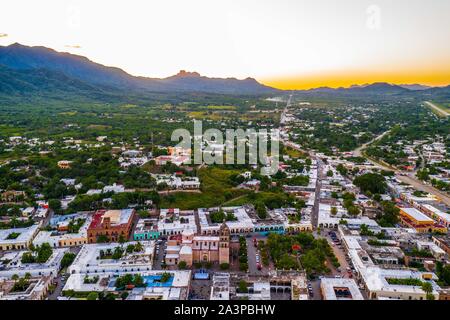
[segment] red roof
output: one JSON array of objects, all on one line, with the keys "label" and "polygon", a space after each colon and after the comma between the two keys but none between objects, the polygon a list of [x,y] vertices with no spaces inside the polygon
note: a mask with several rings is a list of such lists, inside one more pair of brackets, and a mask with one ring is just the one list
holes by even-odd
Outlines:
[{"label": "red roof", "polygon": [[99,227],[100,225],[101,227],[102,218],[105,212],[105,210],[101,210],[99,211],[98,211],[94,214],[91,222],[89,226],[89,229],[94,229]]}]

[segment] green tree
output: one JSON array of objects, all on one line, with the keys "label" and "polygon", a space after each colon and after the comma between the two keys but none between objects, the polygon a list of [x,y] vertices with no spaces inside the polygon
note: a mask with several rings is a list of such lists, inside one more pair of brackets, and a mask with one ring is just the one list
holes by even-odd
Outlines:
[{"label": "green tree", "polygon": [[259,201],[256,205],[256,212],[259,218],[261,219],[265,219],[267,216],[267,212],[266,208],[264,204],[260,202]]},{"label": "green tree", "polygon": [[97,238],[97,243],[105,243],[109,242],[109,240],[107,236],[102,234],[103,235],[99,235]]},{"label": "green tree", "polygon": [[134,252],[135,248],[136,247],[132,244],[129,244],[126,248],[126,252],[130,254]]},{"label": "green tree", "polygon": [[63,269],[69,267],[73,262],[76,256],[76,253],[66,252],[63,257],[61,261],[61,268]]},{"label": "green tree", "polygon": [[99,294],[96,292],[90,292],[87,296],[87,298],[85,299],[90,300],[97,300],[99,298]]},{"label": "green tree", "polygon": [[121,245],[122,244],[126,242],[127,241],[125,237],[122,235],[120,235],[118,241]]},{"label": "green tree", "polygon": [[238,289],[240,293],[247,293],[248,291],[248,285],[246,281],[242,279],[241,279],[238,284]]},{"label": "green tree", "polygon": [[433,288],[430,282],[423,282],[421,286],[421,288],[426,294],[426,299],[429,300],[434,300],[434,295],[432,295]]},{"label": "green tree", "polygon": [[49,208],[53,210],[55,212],[59,213],[61,211],[62,207],[61,201],[57,199],[50,199],[48,202],[48,204]]},{"label": "green tree", "polygon": [[356,206],[352,206],[354,205],[350,206],[347,210],[350,215],[355,216],[359,214],[360,213],[360,209]]},{"label": "green tree", "polygon": [[124,252],[124,250],[120,247],[116,247],[114,250],[112,257],[112,259],[117,260],[121,258]]},{"label": "green tree", "polygon": [[230,266],[228,263],[221,263],[220,265],[220,269],[223,270],[228,270]]},{"label": "green tree", "polygon": [[168,282],[171,276],[171,274],[167,272],[164,272],[161,277],[160,281],[163,283],[167,282],[167,280]]},{"label": "green tree", "polygon": [[356,177],[353,181],[353,183],[360,188],[362,192],[366,193],[369,192],[373,194],[384,194],[387,188],[387,183],[386,185],[385,177],[379,174],[375,173],[367,173]]},{"label": "green tree", "polygon": [[395,203],[390,201],[382,201],[381,204],[382,209],[382,213],[380,217],[378,219],[378,223],[383,227],[392,227],[396,225],[399,221],[399,213],[400,211],[398,207],[396,207]]}]

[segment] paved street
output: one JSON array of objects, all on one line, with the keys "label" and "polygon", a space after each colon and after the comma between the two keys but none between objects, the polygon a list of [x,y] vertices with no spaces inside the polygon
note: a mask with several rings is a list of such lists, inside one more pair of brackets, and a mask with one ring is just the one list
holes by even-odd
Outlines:
[{"label": "paved street", "polygon": [[439,107],[428,101],[425,101],[425,105],[426,104],[434,110],[441,115],[446,117],[450,116],[450,113],[448,112],[444,109]]},{"label": "paved street", "polygon": [[259,262],[260,262],[262,269],[260,270],[257,269],[256,254],[258,251],[258,249],[254,247],[253,240],[253,238],[256,238],[258,242],[260,240],[264,238],[262,237],[254,236],[250,238],[246,238],[247,243],[248,261],[249,271],[249,275],[255,276],[266,275],[268,272],[268,268],[264,267],[262,264],[261,257],[259,253],[260,258]]},{"label": "paved street", "polygon": [[155,255],[153,263],[153,268],[156,270],[160,270],[161,268],[162,263],[164,260],[164,254],[166,243],[166,241],[162,240],[158,243],[157,241],[156,245],[159,246],[159,250],[157,254],[157,250],[155,247]]},{"label": "paved street", "polygon": [[[50,300],[56,300],[58,296],[60,296],[68,277],[71,276],[65,271],[67,270],[61,270],[57,276],[55,277],[53,281],[56,286],[56,287],[53,293],[48,296],[49,301]],[[76,254],[74,255],[78,255],[78,254],[81,249],[81,247],[70,247],[69,250],[70,252]]]},{"label": "paved street", "polygon": [[322,297],[320,287],[320,279],[318,279],[316,280],[310,281],[307,283],[311,284],[313,295],[311,296],[310,294],[309,299],[312,300],[322,300]]},{"label": "paved street", "polygon": [[407,176],[403,175],[398,175],[396,176],[399,180],[403,182],[411,185],[415,188],[421,191],[427,192],[436,196],[437,197],[444,203],[448,206],[450,206],[450,196],[441,191],[438,190],[432,186],[424,183],[416,178],[415,178],[413,174],[408,174]]},{"label": "paved street", "polygon": [[373,139],[357,148],[353,151],[353,153],[355,157],[359,157],[363,156],[362,153],[362,152],[366,147],[375,142],[379,140],[384,137],[384,136],[390,132],[390,130],[387,130]]},{"label": "paved street", "polygon": [[323,162],[317,156],[317,168],[318,172],[316,185],[315,192],[315,198],[314,205],[312,210],[311,219],[312,226],[316,229],[318,225],[318,219],[319,211],[320,199],[321,181],[323,178],[324,173],[323,172]]},{"label": "paved street", "polygon": [[338,245],[334,243],[330,236],[328,234],[328,230],[324,230],[324,234],[328,242],[332,248],[335,255],[339,262],[341,266],[340,267],[341,272],[336,272],[332,275],[340,275],[345,278],[349,277],[346,270],[349,266],[349,264],[346,259],[346,253],[344,249],[343,250],[342,245]]}]

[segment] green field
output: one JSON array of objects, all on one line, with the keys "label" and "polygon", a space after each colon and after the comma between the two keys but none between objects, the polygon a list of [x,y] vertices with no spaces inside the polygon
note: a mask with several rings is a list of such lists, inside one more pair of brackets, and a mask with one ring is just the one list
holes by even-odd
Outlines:
[{"label": "green field", "polygon": [[218,168],[203,168],[198,171],[198,175],[202,184],[201,189],[202,193],[182,193],[184,192],[173,193],[162,198],[161,208],[178,208],[185,210],[200,208],[212,207],[221,205],[225,202],[243,195],[249,191],[233,188],[228,177],[241,172],[237,170],[230,170]]}]

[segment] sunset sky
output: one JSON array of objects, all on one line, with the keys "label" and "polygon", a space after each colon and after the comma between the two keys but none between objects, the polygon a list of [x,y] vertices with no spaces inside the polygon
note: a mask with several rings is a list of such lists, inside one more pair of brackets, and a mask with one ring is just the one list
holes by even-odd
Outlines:
[{"label": "sunset sky", "polygon": [[183,69],[212,77],[253,77],[265,84],[285,89],[300,89],[323,86],[337,87],[380,81],[395,83],[419,83],[431,85],[450,85],[450,1],[446,0],[304,0],[129,0],[125,1],[59,0],[2,0],[0,11],[0,46],[17,42],[27,45],[40,45],[85,56],[96,62],[119,67],[132,74],[153,77],[167,77]]}]

